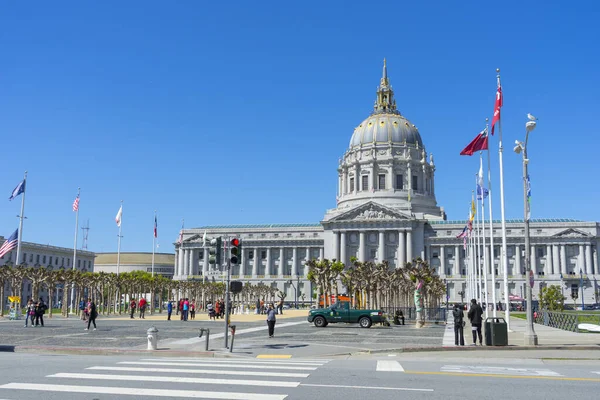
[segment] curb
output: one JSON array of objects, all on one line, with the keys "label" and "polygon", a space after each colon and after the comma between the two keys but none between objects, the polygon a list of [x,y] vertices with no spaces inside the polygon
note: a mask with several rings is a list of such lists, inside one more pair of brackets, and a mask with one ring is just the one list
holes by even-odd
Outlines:
[{"label": "curb", "polygon": [[167,348],[160,350],[145,350],[141,349],[137,350],[113,348],[96,348],[64,347],[28,346],[12,346],[0,345],[0,352],[27,353],[36,353],[34,354],[46,353],[80,355],[132,355],[137,356],[141,355],[171,357],[212,358],[233,358],[235,355],[222,352],[211,351],[205,352],[191,351],[171,350]]},{"label": "curb", "polygon": [[504,351],[508,350],[513,351],[550,350],[572,350],[595,351],[600,351],[600,345],[559,345],[537,346],[522,346],[510,345],[508,346],[486,346],[432,347],[408,348],[392,348],[368,350],[350,353],[344,353],[338,355],[358,355],[373,354],[388,353],[392,352],[397,353],[410,353],[433,352],[446,352],[485,351]]}]

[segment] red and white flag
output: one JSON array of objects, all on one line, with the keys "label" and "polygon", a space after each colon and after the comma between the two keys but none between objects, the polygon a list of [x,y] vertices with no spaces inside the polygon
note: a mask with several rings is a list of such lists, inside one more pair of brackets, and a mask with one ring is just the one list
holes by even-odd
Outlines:
[{"label": "red and white flag", "polygon": [[157,238],[157,217],[155,214],[154,225],[154,237]]},{"label": "red and white flag", "polygon": [[503,102],[502,89],[500,83],[498,83],[498,86],[496,96],[494,111],[494,113],[492,121],[492,132],[491,130],[492,135],[494,135],[494,131],[495,125],[500,119],[500,115],[501,107],[503,106]]},{"label": "red and white flag", "polygon": [[119,228],[121,225],[122,215],[122,204],[115,218],[116,223]]},{"label": "red and white flag", "polygon": [[79,204],[80,198],[81,197],[77,196],[73,203],[72,208],[74,212],[77,212],[79,208]]}]

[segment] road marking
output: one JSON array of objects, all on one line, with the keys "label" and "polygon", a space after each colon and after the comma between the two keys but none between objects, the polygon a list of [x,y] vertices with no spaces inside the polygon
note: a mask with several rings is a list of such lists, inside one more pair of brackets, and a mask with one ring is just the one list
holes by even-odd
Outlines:
[{"label": "road marking", "polygon": [[[149,372],[172,373],[204,374],[221,375],[233,375],[256,376],[264,377],[266,372],[258,371],[246,371],[224,370],[203,369],[175,368],[151,368],[129,367],[101,366],[87,367],[86,369],[91,370],[121,371],[136,372]],[[269,372],[267,377],[307,378],[310,374],[305,373],[295,373],[273,372]]]},{"label": "road marking", "polygon": [[206,378],[199,378],[195,377],[191,378],[185,377],[161,376],[125,375],[96,374],[76,373],[56,373],[58,374],[48,375],[49,378],[67,378],[89,380],[107,380],[130,381],[160,382],[177,383],[190,383],[228,385],[239,385],[250,386],[297,387],[300,382],[283,381],[251,380],[222,379]]},{"label": "road marking", "polygon": [[423,371],[407,371],[403,371],[407,374],[430,375],[444,375],[449,376],[472,377],[489,377],[504,378],[527,379],[542,379],[547,380],[570,381],[581,381],[596,382],[600,382],[600,379],[594,378],[571,378],[565,377],[543,376],[512,375],[490,374],[457,373],[451,372]]},{"label": "road marking", "polygon": [[398,355],[396,354],[388,354],[388,357],[395,357]]},{"label": "road marking", "polygon": [[229,364],[206,362],[184,363],[186,362],[134,362],[124,361],[117,364],[136,365],[167,366],[183,366],[196,367],[194,366],[203,367],[222,367],[235,368],[262,369],[294,370],[309,370],[314,371],[318,367],[298,366],[263,365],[255,365],[239,363],[240,364]]},{"label": "road marking", "polygon": [[433,392],[433,389],[411,388],[382,387],[359,386],[341,385],[336,385],[314,384],[300,384],[300,386],[313,387],[336,388],[364,389],[373,390],[384,390],[407,391],[414,391]]},{"label": "road marking", "polygon": [[547,369],[538,369],[516,368],[503,367],[481,366],[470,366],[450,365],[446,365],[441,368],[441,372],[449,372],[471,374],[487,374],[510,375],[542,376],[562,376],[561,374]]},{"label": "road marking", "polygon": [[226,392],[197,391],[187,390],[159,389],[136,388],[114,387],[91,386],[58,385],[43,383],[44,384],[28,383],[8,383],[10,384],[0,385],[0,389],[12,389],[31,390],[47,392],[91,393],[92,394],[111,394],[116,395],[149,396],[173,398],[198,398],[228,400],[284,400],[288,395],[266,394],[257,394]]},{"label": "road marking", "polygon": [[292,357],[292,355],[272,354],[261,354],[256,356],[257,359],[291,359]]},{"label": "road marking", "polygon": [[260,365],[290,365],[313,366],[321,366],[326,363],[318,362],[283,360],[267,360],[245,359],[217,359],[213,358],[201,360],[203,359],[177,358],[158,358],[156,359],[142,359],[142,361],[149,361],[160,362],[164,361],[181,362],[207,362],[223,364],[255,364]]},{"label": "road marking", "polygon": [[[200,343],[205,341],[205,336],[201,337],[203,338],[196,337],[174,341],[175,342],[169,342],[170,344],[179,345],[188,345]],[[264,331],[266,332],[266,327],[260,326],[261,327],[245,328],[247,329],[236,330],[236,336],[240,335],[240,334]],[[278,329],[301,324],[306,324],[306,321],[299,321],[297,322],[291,322],[275,325]],[[216,333],[210,335],[211,339],[221,338],[224,337],[224,333]]]},{"label": "road marking", "polygon": [[382,360],[378,360],[377,363],[376,371],[382,372],[385,371],[387,372],[392,371],[396,371],[403,372],[404,370],[403,368],[398,361]]}]

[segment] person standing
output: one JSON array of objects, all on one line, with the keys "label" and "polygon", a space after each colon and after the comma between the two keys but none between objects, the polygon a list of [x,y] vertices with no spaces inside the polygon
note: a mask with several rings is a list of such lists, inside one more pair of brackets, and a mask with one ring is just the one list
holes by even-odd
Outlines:
[{"label": "person standing", "polygon": [[139,307],[140,317],[141,319],[145,319],[145,312],[146,302],[147,304],[145,297],[142,297],[139,302]]},{"label": "person standing", "polygon": [[189,302],[188,298],[185,298],[183,304],[183,321],[187,321],[188,320],[189,306]]},{"label": "person standing", "polygon": [[26,308],[25,323],[24,327],[28,327],[28,322],[31,321],[31,327],[35,326],[34,325],[35,313],[35,304],[34,304],[32,299],[29,299]]},{"label": "person standing", "polygon": [[274,309],[273,304],[269,304],[267,314],[267,321],[269,338],[275,337],[274,336],[274,329],[276,321],[276,314]]},{"label": "person standing", "polygon": [[97,315],[97,311],[95,303],[93,302],[91,298],[89,300],[89,307],[88,305],[89,313],[87,329],[86,327],[85,330],[89,330],[90,326],[90,325],[93,321],[94,329],[95,332],[96,328],[96,322],[95,322]]},{"label": "person standing", "polygon": [[136,307],[136,303],[135,299],[132,299],[130,303],[130,318],[133,319],[134,319],[134,315]]},{"label": "person standing", "polygon": [[44,323],[43,316],[47,308],[47,307],[42,298],[39,298],[39,300],[37,303],[35,310],[35,326],[38,326],[40,322],[43,328],[44,327]]},{"label": "person standing", "polygon": [[457,303],[453,307],[454,327],[455,341],[455,345],[458,346],[460,341],[460,345],[463,346],[465,345],[464,338],[464,313],[462,309],[462,306]]},{"label": "person standing", "polygon": [[195,319],[195,307],[196,307],[195,303],[195,299],[192,299],[192,301],[189,306],[190,319]]},{"label": "person standing", "polygon": [[171,316],[173,308],[173,305],[171,301],[169,301],[167,307],[168,316],[167,320],[171,320]]},{"label": "person standing", "polygon": [[479,344],[482,345],[482,330],[481,332],[482,324],[482,319],[483,311],[480,305],[478,305],[475,299],[471,299],[471,306],[468,312],[468,317],[471,323],[472,327],[473,345],[477,345],[477,336],[479,339]]}]

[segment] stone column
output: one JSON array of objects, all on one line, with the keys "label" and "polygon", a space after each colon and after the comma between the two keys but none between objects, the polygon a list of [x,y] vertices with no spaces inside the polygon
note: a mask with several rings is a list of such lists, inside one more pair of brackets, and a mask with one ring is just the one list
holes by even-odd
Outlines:
[{"label": "stone column", "polygon": [[278,275],[281,279],[285,274],[285,249],[284,247],[280,247],[280,255],[279,264]]},{"label": "stone column", "polygon": [[345,231],[341,231],[343,232],[340,232],[340,256],[339,261],[340,261],[346,265],[347,261],[348,263],[347,256],[347,235]]},{"label": "stone column", "polygon": [[379,231],[378,255],[378,261],[382,263],[385,259],[385,231]]},{"label": "stone column", "polygon": [[324,248],[319,248],[319,259],[321,262],[324,258]]},{"label": "stone column", "polygon": [[536,277],[538,272],[537,269],[537,257],[536,246],[534,245],[532,245],[530,251],[531,269],[533,272]]},{"label": "stone column", "polygon": [[590,275],[593,274],[592,259],[591,245],[589,243],[585,245],[585,254],[586,270],[585,268],[586,274]]},{"label": "stone column", "polygon": [[388,174],[387,185],[386,189],[389,190],[393,191],[395,182],[394,181],[394,175],[393,170],[394,172],[393,165],[389,165],[391,166],[388,166]]},{"label": "stone column", "polygon": [[265,275],[271,275],[271,254],[272,252],[270,247],[268,247],[267,250],[267,254],[265,271]]},{"label": "stone column", "polygon": [[559,274],[561,273],[560,262],[559,251],[559,247],[553,243],[552,248],[552,255],[553,273],[555,274]]},{"label": "stone column", "polygon": [[258,267],[259,263],[259,256],[260,258],[259,252],[259,248],[255,247],[254,249],[253,247],[254,256],[253,260],[252,273],[252,278],[257,278],[259,271]]},{"label": "stone column", "polygon": [[[209,268],[209,262],[208,264],[209,256],[209,251],[208,247],[204,247],[204,254],[202,272],[203,276],[207,276],[206,275]],[[245,265],[245,261],[243,257],[242,260],[242,265]]]},{"label": "stone column", "polygon": [[174,272],[174,276],[179,276],[179,249],[175,249],[175,255]]},{"label": "stone column", "polygon": [[343,175],[341,171],[338,176],[338,197],[341,197],[343,193],[342,187],[343,185]]},{"label": "stone column", "polygon": [[552,252],[552,246],[547,244],[546,249],[546,262],[545,266],[544,273],[547,276],[553,274]]},{"label": "stone column", "polygon": [[297,265],[297,247],[293,247],[292,262],[292,268],[291,273],[292,277],[296,276],[298,274]]},{"label": "stone column", "polygon": [[580,269],[584,274],[585,272],[585,265],[584,250],[584,246],[583,244],[579,244],[579,250],[577,258],[577,269],[576,273],[578,274]]},{"label": "stone column", "polygon": [[515,262],[513,271],[513,275],[518,275],[522,274],[521,261],[521,254],[520,245],[515,245]]},{"label": "stone column", "polygon": [[358,162],[355,166],[354,186],[354,194],[356,195],[358,191],[358,187],[360,183],[359,180],[359,167]]},{"label": "stone column", "polygon": [[592,273],[598,274],[598,259],[597,248],[596,246],[592,249],[593,259]]},{"label": "stone column", "polygon": [[441,272],[444,275],[448,274],[447,273],[445,263],[445,245],[444,247],[443,245],[439,247],[440,266]]},{"label": "stone column", "polygon": [[193,264],[192,275],[199,275],[199,249],[194,249],[193,252]]},{"label": "stone column", "polygon": [[334,232],[334,257],[336,260],[340,260],[340,232]]},{"label": "stone column", "polygon": [[[409,162],[407,165],[407,188],[409,193],[411,193],[412,189],[412,177],[411,166]],[[408,260],[411,261],[413,260]]]},{"label": "stone column", "polygon": [[427,184],[426,186],[427,179],[426,174],[426,170],[425,163],[422,168],[422,193],[425,194],[427,193]]},{"label": "stone column", "polygon": [[184,275],[185,257],[185,253],[184,249],[180,247],[179,250],[179,254],[178,271],[178,275],[180,276]]},{"label": "stone column", "polygon": [[397,255],[398,263],[395,267],[399,268],[403,267],[406,262],[406,236],[404,231],[400,230],[399,232],[398,230],[398,248]]},{"label": "stone column", "polygon": [[366,254],[366,235],[365,231],[360,231],[359,234],[359,261],[364,262],[366,261],[365,252]]},{"label": "stone column", "polygon": [[412,230],[408,230],[406,233],[407,239],[407,245],[406,243],[407,249],[407,262],[411,262],[412,264],[413,258],[413,245],[412,234]]},{"label": "stone column", "polygon": [[[308,272],[308,267],[305,262],[303,269],[300,273],[300,274],[302,277],[306,276],[306,275]],[[308,247],[306,249],[306,262],[310,261],[311,259],[310,251],[311,249],[312,248]]]},{"label": "stone column", "polygon": [[560,248],[561,270],[561,272],[565,277],[568,271],[567,263],[566,250],[566,245],[561,243]]},{"label": "stone column", "polygon": [[462,275],[462,271],[460,257],[460,246],[456,245],[454,249],[454,267],[453,276],[454,274],[458,275]]},{"label": "stone column", "polygon": [[376,164],[374,163],[372,164],[371,175],[371,182],[370,189],[372,190],[376,190],[380,189],[375,185],[376,181],[378,184],[376,177],[377,177]]}]

